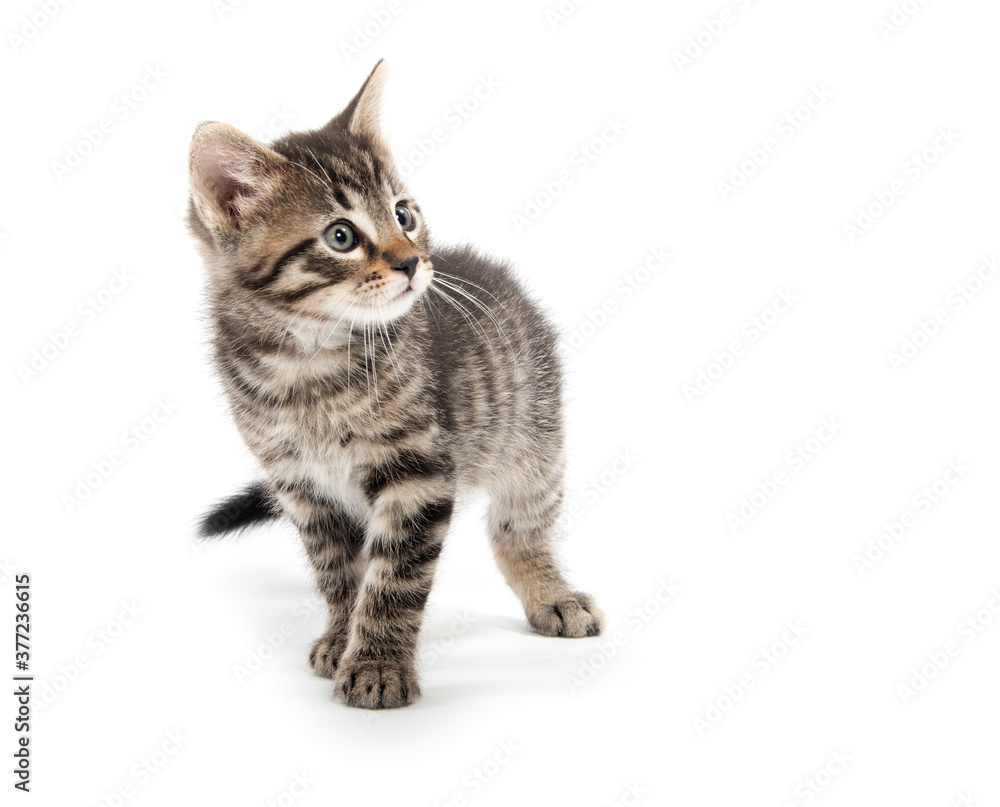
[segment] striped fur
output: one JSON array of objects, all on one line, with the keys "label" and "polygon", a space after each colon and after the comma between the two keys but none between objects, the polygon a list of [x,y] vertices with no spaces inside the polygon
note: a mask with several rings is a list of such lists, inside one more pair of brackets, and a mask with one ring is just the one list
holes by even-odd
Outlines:
[{"label": "striped fur", "polygon": [[[553,329],[507,267],[468,248],[434,247],[418,206],[401,181],[378,129],[378,102],[385,69],[380,62],[347,108],[322,129],[290,135],[268,147],[223,124],[203,124],[192,141],[190,226],[208,268],[216,363],[238,429],[263,468],[264,479],[207,516],[202,532],[212,535],[280,512],[298,527],[328,609],[327,632],[314,644],[309,661],[315,673],[333,678],[336,695],[348,705],[370,708],[405,706],[419,695],[415,658],[422,615],[457,495],[479,488],[490,495],[488,526],[496,560],[536,632],[558,636],[592,636],[600,631],[603,617],[590,598],[570,589],[552,552],[552,539],[563,495],[564,442],[560,372]],[[334,222],[348,222],[360,240],[353,249],[339,253],[323,235]]]}]

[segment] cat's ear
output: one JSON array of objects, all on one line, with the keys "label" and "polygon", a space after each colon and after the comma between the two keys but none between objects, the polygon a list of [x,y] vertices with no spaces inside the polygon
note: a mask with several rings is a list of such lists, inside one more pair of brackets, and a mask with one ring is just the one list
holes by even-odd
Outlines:
[{"label": "cat's ear", "polygon": [[278,173],[286,159],[265,145],[227,124],[213,122],[202,124],[196,131],[191,144],[189,165],[192,197],[199,214],[209,227],[217,227],[229,232],[235,232],[243,228],[276,183]]},{"label": "cat's ear", "polygon": [[358,92],[344,110],[327,124],[328,128],[340,128],[352,135],[365,137],[377,143],[382,144],[380,120],[380,111],[382,94],[387,75],[387,69],[384,60],[380,59]]}]

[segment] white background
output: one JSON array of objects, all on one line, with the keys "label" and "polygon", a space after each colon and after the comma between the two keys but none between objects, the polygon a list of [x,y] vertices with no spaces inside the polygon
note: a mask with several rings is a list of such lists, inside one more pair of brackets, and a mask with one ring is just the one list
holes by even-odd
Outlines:
[{"label": "white background", "polygon": [[[384,3],[65,3],[15,1],[2,12],[3,146],[0,256],[4,270],[5,417],[3,614],[13,623],[14,573],[32,575],[33,772],[31,802],[48,805],[470,804],[829,805],[999,805],[1000,551],[997,547],[999,281],[976,274],[998,250],[998,6],[985,0],[909,2],[890,31],[891,2],[585,2],[558,21],[552,3],[403,0],[367,46],[344,49]],[[333,702],[330,682],[311,676],[305,656],[323,624],[302,550],[289,526],[274,526],[239,540],[196,546],[191,525],[208,504],[254,477],[254,464],[230,423],[208,360],[202,270],[184,226],[187,144],[197,122],[221,119],[259,137],[322,124],[348,101],[380,55],[390,62],[384,127],[401,161],[438,127],[445,134],[408,179],[439,242],[469,241],[511,259],[569,337],[570,520],[562,551],[574,578],[609,614],[605,638],[569,641],[534,636],[491,561],[478,502],[469,503],[451,531],[426,619],[422,702],[373,716]],[[719,190],[771,137],[772,151],[735,192]],[[853,236],[844,228],[894,186],[904,191]],[[616,118],[625,129],[591,161],[579,152]],[[126,434],[156,412],[158,398],[177,408],[138,441]],[[121,462],[95,487],[86,480],[116,450]],[[868,543],[906,517],[878,559]],[[656,248],[673,254],[658,270],[637,272]],[[481,101],[468,100],[483,79],[500,85]],[[890,359],[909,339],[918,347],[901,366]],[[770,308],[779,291],[796,300],[780,314]],[[15,735],[8,727],[3,753],[10,771]],[[531,200],[547,208],[518,228]],[[95,147],[86,145],[103,118],[111,123]],[[461,103],[477,109],[453,123]]]}]

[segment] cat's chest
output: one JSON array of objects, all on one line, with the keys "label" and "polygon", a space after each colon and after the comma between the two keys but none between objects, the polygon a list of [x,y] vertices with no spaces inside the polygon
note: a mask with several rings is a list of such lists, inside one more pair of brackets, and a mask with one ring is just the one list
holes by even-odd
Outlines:
[{"label": "cat's chest", "polygon": [[270,457],[265,464],[270,475],[277,479],[290,482],[308,482],[311,488],[334,500],[361,505],[364,501],[357,478],[357,469],[364,462],[353,439],[358,427],[358,418],[363,416],[359,393],[339,375],[337,366],[323,366],[318,360],[306,368],[279,364],[273,368],[271,392],[283,399],[283,404],[256,425],[256,431],[264,433],[262,458]]},{"label": "cat's chest", "polygon": [[281,445],[281,450],[266,464],[269,475],[278,482],[306,483],[308,487],[325,498],[343,503],[349,509],[360,512],[366,508],[366,502],[359,481],[363,461],[355,447],[345,437],[347,425],[338,413],[325,407],[316,407],[309,409],[300,409],[293,421],[273,424],[270,443]]},{"label": "cat's chest", "polygon": [[365,508],[365,498],[362,492],[357,472],[358,464],[353,453],[347,449],[330,446],[325,450],[307,451],[299,455],[299,459],[297,471],[300,478],[308,481],[313,489],[332,500],[338,501],[348,506],[350,510],[360,511]]}]

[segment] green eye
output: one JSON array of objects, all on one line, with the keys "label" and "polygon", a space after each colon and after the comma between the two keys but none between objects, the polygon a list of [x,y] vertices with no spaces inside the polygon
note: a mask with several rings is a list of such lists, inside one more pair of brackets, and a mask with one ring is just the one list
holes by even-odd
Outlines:
[{"label": "green eye", "polygon": [[405,204],[398,204],[395,209],[395,213],[398,223],[404,231],[409,231],[413,230],[415,223],[412,213]]},{"label": "green eye", "polygon": [[358,241],[356,234],[350,225],[346,222],[341,221],[333,224],[325,231],[324,238],[328,245],[337,252],[345,252],[349,251],[355,247]]}]

